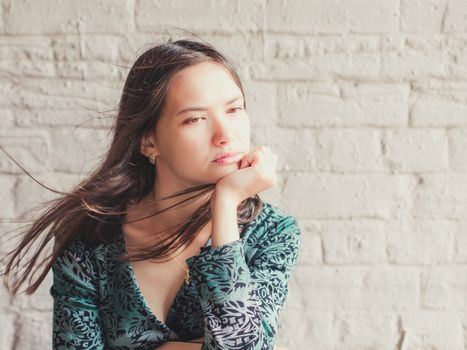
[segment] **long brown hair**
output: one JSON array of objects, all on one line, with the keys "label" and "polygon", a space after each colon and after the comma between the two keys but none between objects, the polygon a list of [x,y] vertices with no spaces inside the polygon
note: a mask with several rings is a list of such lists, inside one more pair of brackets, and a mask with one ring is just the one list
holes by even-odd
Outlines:
[{"label": "long brown hair", "polygon": [[[190,40],[170,41],[153,47],[141,55],[131,68],[124,85],[116,119],[112,128],[113,139],[102,163],[83,181],[68,192],[57,192],[59,197],[46,203],[46,210],[23,232],[18,245],[5,256],[6,261],[5,268],[1,273],[7,288],[15,294],[27,282],[26,293],[31,294],[38,288],[57,258],[76,238],[80,237],[92,245],[112,242],[115,238],[116,232],[122,224],[127,210],[138,203],[153,189],[155,177],[155,168],[140,151],[140,144],[142,137],[155,130],[165,105],[169,83],[174,74],[186,67],[207,61],[213,61],[222,64],[229,72],[244,95],[241,80],[229,60],[208,43]],[[196,210],[192,217],[174,227],[175,231],[168,242],[162,241],[127,258],[134,260],[165,257],[173,250],[193,241],[197,233],[211,218],[210,205],[208,200]],[[238,207],[238,222],[244,224],[248,223],[258,215],[263,204],[260,197],[256,195],[244,200]],[[187,189],[166,198],[171,198],[192,193],[196,193],[153,215],[190,202],[207,194],[215,188],[215,184],[208,184]],[[53,239],[53,251],[45,254],[46,248]],[[33,246],[35,250],[31,257],[26,260],[26,256]],[[16,271],[14,281],[9,278]]]}]

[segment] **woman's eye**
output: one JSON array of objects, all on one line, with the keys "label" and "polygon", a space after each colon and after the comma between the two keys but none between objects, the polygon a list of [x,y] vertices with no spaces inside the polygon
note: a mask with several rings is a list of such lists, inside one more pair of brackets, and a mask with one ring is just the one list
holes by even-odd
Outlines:
[{"label": "woman's eye", "polygon": [[203,117],[196,117],[188,119],[184,122],[187,124],[195,124],[198,120],[202,118]]},{"label": "woman's eye", "polygon": [[238,111],[243,109],[242,107],[238,106],[232,108],[230,108],[229,111],[234,113]]}]

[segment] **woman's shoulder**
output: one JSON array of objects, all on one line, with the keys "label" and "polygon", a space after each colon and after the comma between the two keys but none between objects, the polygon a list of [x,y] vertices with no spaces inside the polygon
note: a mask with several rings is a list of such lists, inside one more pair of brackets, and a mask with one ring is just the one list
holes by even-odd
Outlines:
[{"label": "woman's shoulder", "polygon": [[56,241],[54,249],[58,249],[61,251],[58,255],[58,261],[64,260],[68,260],[72,259],[79,262],[90,257],[94,253],[92,248],[89,246],[84,238],[80,236],[69,238],[68,242],[60,241]]},{"label": "woman's shoulder", "polygon": [[93,242],[89,242],[84,236],[76,236],[69,243],[62,248],[52,266],[54,277],[54,285],[51,289],[52,295],[57,295],[70,288],[77,288],[84,293],[92,293],[93,297],[103,296],[99,293],[104,293],[106,289],[105,287],[108,282],[108,271],[115,271],[118,264],[118,257],[120,253],[119,246],[114,243],[105,243],[97,244]]},{"label": "woman's shoulder", "polygon": [[62,265],[71,265],[86,270],[101,270],[111,259],[108,258],[118,256],[122,253],[122,250],[118,239],[112,242],[104,242],[97,243],[94,241],[90,241],[84,236],[78,235],[70,240],[70,242],[61,247],[61,251],[56,260],[55,267]]},{"label": "woman's shoulder", "polygon": [[97,244],[88,240],[83,236],[79,235],[72,238],[66,243],[62,247],[60,256],[75,256],[78,260],[85,257],[89,257],[93,256],[98,252],[107,245],[103,244]]}]

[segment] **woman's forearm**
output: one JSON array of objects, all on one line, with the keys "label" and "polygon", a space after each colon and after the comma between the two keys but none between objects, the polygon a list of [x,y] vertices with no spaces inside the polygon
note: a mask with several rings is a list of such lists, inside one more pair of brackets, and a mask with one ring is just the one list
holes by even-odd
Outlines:
[{"label": "woman's forearm", "polygon": [[[225,194],[218,191],[214,191],[211,201],[212,219],[211,246],[214,248],[237,240],[240,238],[237,219],[237,208],[238,204],[235,199]],[[163,344],[156,349],[159,350],[200,350],[202,346],[203,337],[192,341],[201,341],[196,343],[192,342],[174,342],[170,341]]]},{"label": "woman's forearm", "polygon": [[215,190],[211,199],[212,221],[211,246],[213,248],[229,243],[233,242],[240,239],[237,217],[237,209],[238,203],[234,196],[230,196],[226,193]]}]

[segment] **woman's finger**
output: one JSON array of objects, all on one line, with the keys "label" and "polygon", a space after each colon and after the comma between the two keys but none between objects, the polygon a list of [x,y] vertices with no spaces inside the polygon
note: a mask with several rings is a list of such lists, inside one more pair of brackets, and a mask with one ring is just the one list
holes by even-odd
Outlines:
[{"label": "woman's finger", "polygon": [[258,148],[251,152],[243,158],[241,164],[241,168],[255,165],[257,162],[261,162],[264,161],[268,163],[269,162],[274,161],[278,158],[277,157],[274,153],[273,154],[269,147],[262,145],[258,147]]},{"label": "woman's finger", "polygon": [[248,154],[244,154],[244,156],[242,158],[240,166],[240,169],[244,169],[243,168],[248,166]]}]

